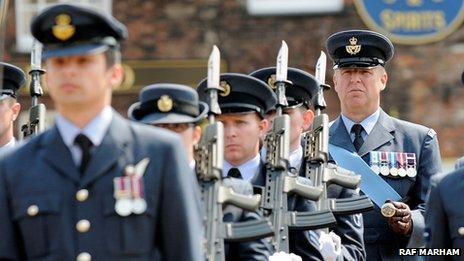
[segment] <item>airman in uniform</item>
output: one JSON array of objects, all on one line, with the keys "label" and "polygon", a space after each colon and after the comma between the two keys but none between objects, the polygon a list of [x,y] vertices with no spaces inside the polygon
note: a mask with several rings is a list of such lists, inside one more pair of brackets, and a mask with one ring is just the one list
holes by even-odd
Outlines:
[{"label": "airman in uniform", "polygon": [[58,113],[55,126],[35,137],[0,160],[0,260],[76,260],[80,261],[101,260],[203,260],[201,240],[202,229],[198,193],[191,185],[194,181],[193,175],[185,175],[189,170],[187,160],[178,136],[168,131],[127,121],[110,107],[112,89],[121,84],[123,73],[120,58],[120,42],[127,37],[126,28],[114,18],[83,7],[66,4],[60,4],[45,9],[33,19],[31,27],[32,35],[44,45],[44,54],[47,86]]},{"label": "airman in uniform", "polygon": [[[177,133],[181,136],[184,143],[184,148],[188,153],[191,167],[195,172],[194,146],[198,144],[201,136],[201,129],[198,125],[206,116],[209,108],[205,102],[199,101],[198,95],[194,89],[188,86],[176,84],[156,84],[143,88],[140,94],[140,101],[131,106],[128,112],[129,117],[140,122],[168,129]],[[271,253],[271,247],[266,239],[253,240],[253,241],[225,243],[225,260],[267,260]],[[224,222],[241,222],[261,219],[258,213],[246,211],[237,207],[230,205],[226,205],[223,209],[224,214],[223,219]],[[250,183],[243,180],[232,178],[224,178],[223,182],[225,186],[232,187],[235,192],[242,194],[246,194],[252,192],[252,188]],[[164,107],[160,106],[162,100],[170,100],[170,106]]]},{"label": "airman in uniform", "polygon": [[[268,130],[269,121],[264,118],[267,112],[273,109],[277,101],[275,94],[269,86],[264,82],[254,77],[242,74],[232,73],[225,73],[220,76],[221,86],[226,90],[218,96],[218,101],[222,114],[217,117],[217,120],[222,122],[224,126],[224,174],[230,177],[240,178],[251,182],[254,186],[261,187],[265,185],[266,173],[264,162],[259,153],[260,146],[260,142]],[[310,259],[314,252],[318,252],[316,245],[307,238],[307,234],[303,231],[291,230],[289,234],[289,252],[299,256],[304,260]],[[288,199],[288,210],[297,211],[309,211],[314,210],[314,206],[305,199],[291,195]],[[207,96],[205,92],[207,82],[205,78],[198,86],[197,91],[202,101],[207,101]]]},{"label": "airman in uniform", "polygon": [[[290,153],[289,162],[293,172],[299,173],[300,176],[305,176],[306,162],[303,157],[303,149],[301,139],[301,135],[308,130],[312,123],[314,118],[314,113],[311,109],[313,105],[313,100],[319,88],[319,82],[310,74],[300,69],[288,67],[287,78],[292,84],[286,88],[285,93],[289,107],[284,108],[283,113],[289,115],[291,127],[290,134]],[[341,250],[338,257],[345,260],[365,260],[365,254],[363,236],[362,218],[359,213],[353,216],[336,216],[337,224],[332,231],[341,241]],[[327,197],[332,198],[350,198],[359,194],[353,190],[344,188],[335,184],[328,185]],[[271,88],[275,81],[276,67],[262,68],[250,74],[250,75],[268,83]],[[335,255],[335,253],[324,253],[314,252],[314,259],[325,259],[329,256]],[[312,232],[309,236],[318,236]]]},{"label": "airman in uniform", "polygon": [[13,133],[13,124],[20,112],[21,106],[16,100],[18,89],[24,85],[26,81],[26,77],[23,71],[17,67],[8,63],[0,62],[0,68],[1,72],[0,77],[3,77],[2,81],[2,85],[0,88],[0,149],[13,147],[16,143]]},{"label": "airman in uniform", "polygon": [[[330,128],[329,141],[331,145],[359,155],[371,171],[367,173],[375,182],[369,183],[363,178],[366,188],[374,189],[369,197],[373,198],[380,196],[390,197],[392,192],[398,196],[392,203],[396,211],[389,217],[382,217],[380,207],[384,202],[377,202],[376,210],[364,213],[364,239],[368,260],[399,260],[403,258],[398,255],[398,248],[423,246],[424,217],[425,201],[430,182],[430,178],[441,170],[441,161],[436,133],[433,129],[389,116],[380,106],[380,95],[387,85],[388,76],[384,67],[393,56],[394,48],[390,40],[379,33],[363,30],[350,30],[336,33],[329,37],[326,44],[328,52],[334,63],[334,88],[338,95],[341,107],[341,115],[335,119]],[[340,166],[349,169],[359,174],[357,170],[344,165]],[[381,191],[391,191],[381,196]]]}]

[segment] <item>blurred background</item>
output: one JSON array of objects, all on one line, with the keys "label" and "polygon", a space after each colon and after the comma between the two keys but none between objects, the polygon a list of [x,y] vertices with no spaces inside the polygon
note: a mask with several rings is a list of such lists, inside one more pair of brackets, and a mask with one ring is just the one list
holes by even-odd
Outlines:
[{"label": "blurred background", "polygon": [[[7,12],[6,31],[4,35],[4,61],[20,66],[28,72],[32,39],[29,30],[29,23],[39,10],[57,2],[69,2],[82,4],[111,14],[128,27],[129,39],[123,44],[123,59],[126,72],[124,84],[113,94],[113,106],[125,116],[128,106],[137,100],[138,91],[143,87],[152,83],[169,82],[186,84],[195,87],[206,75],[206,61],[213,45],[217,45],[221,52],[221,72],[247,73],[263,67],[274,66],[277,52],[282,40],[286,41],[289,47],[289,66],[301,68],[314,75],[314,67],[321,50],[325,50],[325,42],[328,36],[338,31],[353,29],[370,29],[386,34],[395,44],[395,54],[387,68],[389,79],[381,104],[384,110],[394,116],[431,127],[437,131],[445,169],[451,169],[456,158],[464,155],[464,89],[461,79],[464,57],[464,31],[461,26],[464,19],[464,0],[326,0],[322,1],[304,0],[90,0],[58,1],[54,0],[10,0]],[[327,111],[332,121],[339,112],[338,99],[334,90],[326,91]],[[24,88],[19,100],[23,107],[21,120],[17,122],[18,127],[28,118],[27,113],[30,103],[28,88]],[[45,94],[40,100],[46,104],[49,122],[53,121],[54,109],[49,97]],[[328,60],[327,83],[332,85],[332,62]]]}]

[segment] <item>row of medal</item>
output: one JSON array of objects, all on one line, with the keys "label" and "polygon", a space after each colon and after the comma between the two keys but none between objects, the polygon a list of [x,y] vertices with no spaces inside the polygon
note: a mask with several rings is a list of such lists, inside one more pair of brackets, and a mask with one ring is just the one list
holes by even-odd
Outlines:
[{"label": "row of medal", "polygon": [[128,176],[116,177],[113,179],[114,187],[114,197],[116,200],[115,206],[115,210],[117,214],[124,217],[133,214],[141,214],[145,212],[147,208],[147,204],[145,200],[144,193],[144,183],[142,177],[131,175],[133,176]]},{"label": "row of medal", "polygon": [[417,175],[416,164],[416,157],[415,153],[397,152],[371,151],[370,154],[370,165],[373,172],[384,176],[403,177],[414,177]]}]

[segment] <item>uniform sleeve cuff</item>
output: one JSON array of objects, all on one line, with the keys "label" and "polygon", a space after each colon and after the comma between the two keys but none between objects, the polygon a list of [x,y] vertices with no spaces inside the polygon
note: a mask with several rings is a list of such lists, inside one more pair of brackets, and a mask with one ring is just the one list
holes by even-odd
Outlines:
[{"label": "uniform sleeve cuff", "polygon": [[407,248],[417,248],[422,247],[426,244],[425,243],[423,236],[425,225],[424,217],[420,211],[416,209],[411,211],[411,215],[413,224],[413,228],[407,246]]}]

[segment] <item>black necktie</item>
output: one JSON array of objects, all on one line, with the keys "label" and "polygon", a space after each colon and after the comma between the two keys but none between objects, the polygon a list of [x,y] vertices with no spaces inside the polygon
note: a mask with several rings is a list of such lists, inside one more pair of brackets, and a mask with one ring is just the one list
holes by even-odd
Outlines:
[{"label": "black necktie", "polygon": [[82,175],[84,173],[90,160],[90,151],[93,145],[91,141],[87,136],[83,134],[78,134],[73,142],[81,149],[82,155],[81,163],[79,169]]},{"label": "black necktie", "polygon": [[242,176],[238,168],[232,168],[228,171],[227,176],[230,177],[236,178],[238,179],[242,179]]},{"label": "black necktie", "polygon": [[364,141],[361,134],[364,129],[363,128],[361,124],[354,124],[352,127],[351,132],[355,134],[355,138],[353,142],[354,146],[356,150],[356,151],[360,151],[359,150],[363,144]]}]

